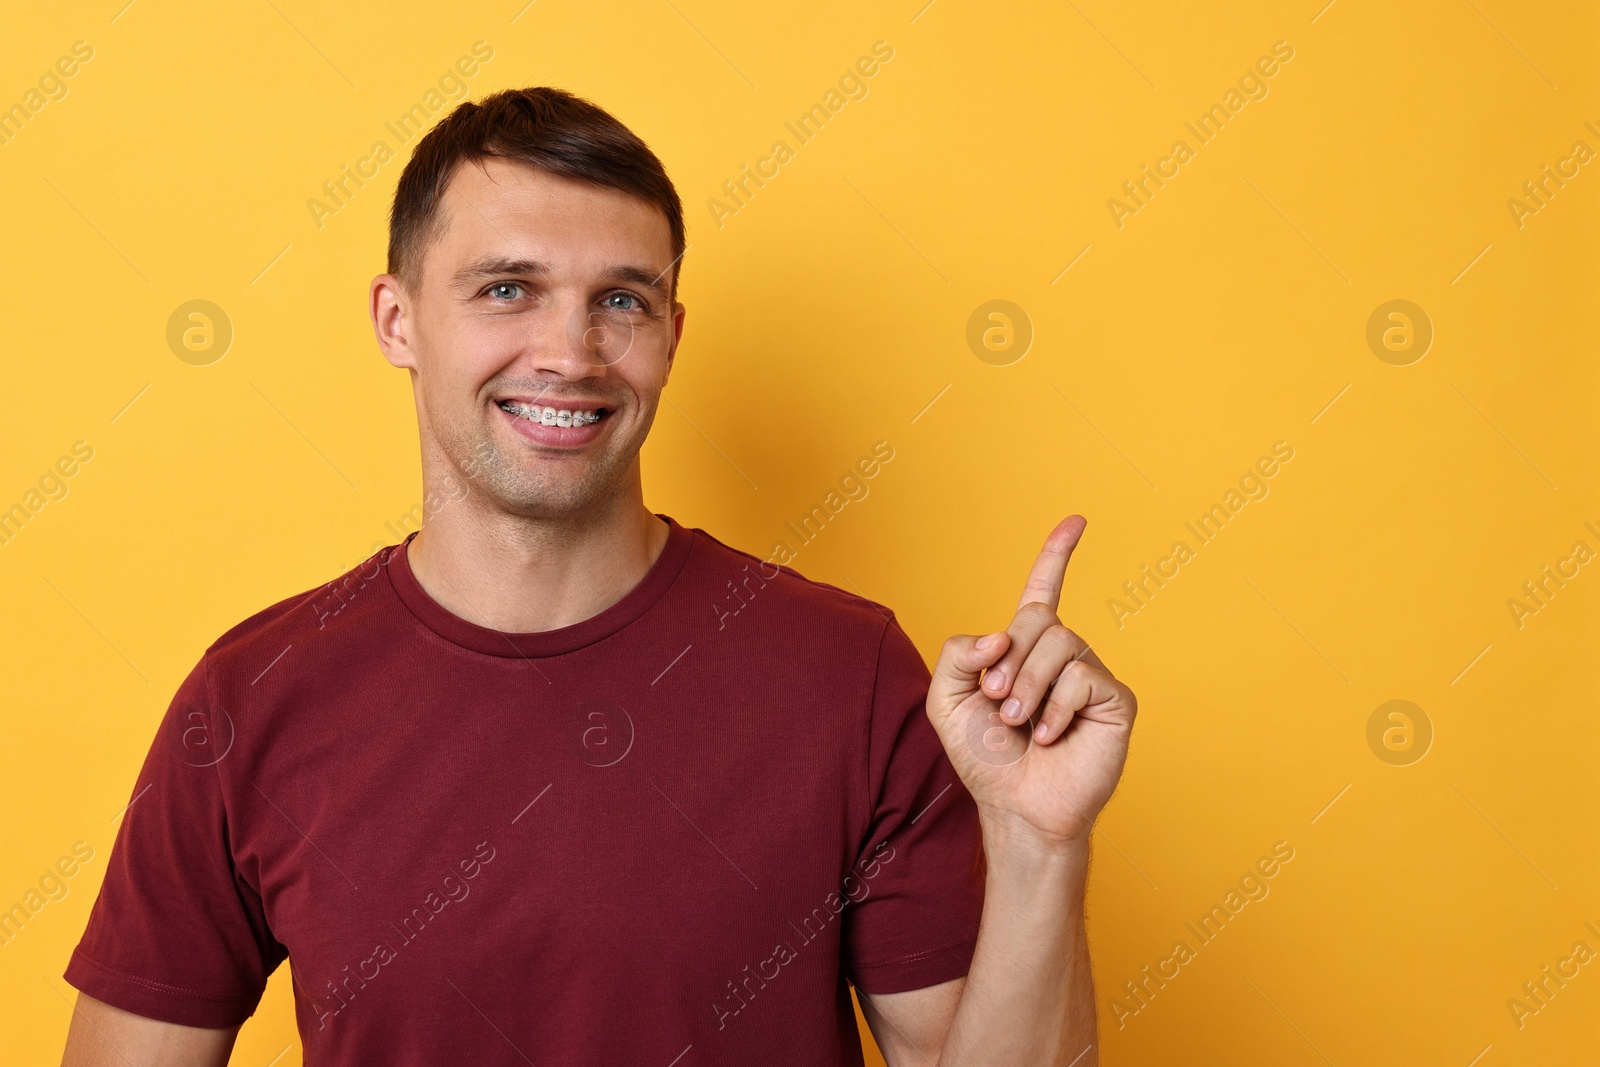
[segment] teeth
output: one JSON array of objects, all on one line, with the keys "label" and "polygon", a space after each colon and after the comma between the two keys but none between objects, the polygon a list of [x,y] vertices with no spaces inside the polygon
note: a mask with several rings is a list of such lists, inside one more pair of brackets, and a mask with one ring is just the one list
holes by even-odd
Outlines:
[{"label": "teeth", "polygon": [[594,410],[574,410],[523,404],[511,400],[500,404],[502,409],[513,415],[548,426],[568,427],[583,426],[598,422],[600,418],[599,412]]}]

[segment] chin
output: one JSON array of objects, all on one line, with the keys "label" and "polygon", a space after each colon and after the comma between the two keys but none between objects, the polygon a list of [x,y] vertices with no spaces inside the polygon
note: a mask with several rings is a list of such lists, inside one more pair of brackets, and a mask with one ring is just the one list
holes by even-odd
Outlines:
[{"label": "chin", "polygon": [[571,518],[603,507],[619,495],[622,489],[622,478],[608,476],[597,470],[576,471],[569,462],[559,465],[566,469],[558,472],[546,471],[527,471],[512,485],[490,488],[490,494],[504,512],[531,519],[552,520]]}]

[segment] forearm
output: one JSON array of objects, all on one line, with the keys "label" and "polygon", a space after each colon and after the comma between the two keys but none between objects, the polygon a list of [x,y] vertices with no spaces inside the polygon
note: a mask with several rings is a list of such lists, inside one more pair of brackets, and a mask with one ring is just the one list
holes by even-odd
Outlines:
[{"label": "forearm", "polygon": [[1089,843],[1047,848],[1001,823],[985,818],[984,843],[988,866],[985,901],[978,942],[959,1005],[940,1059],[940,1067],[1029,1064],[1056,1067],[1094,1067],[1098,1059],[1094,994],[1084,922],[1084,897],[1089,856]]}]

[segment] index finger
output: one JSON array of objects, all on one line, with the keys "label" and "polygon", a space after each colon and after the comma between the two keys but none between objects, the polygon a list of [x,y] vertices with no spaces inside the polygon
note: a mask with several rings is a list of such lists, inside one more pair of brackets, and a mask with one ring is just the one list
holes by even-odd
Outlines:
[{"label": "index finger", "polygon": [[1045,603],[1053,612],[1058,608],[1066,567],[1087,525],[1087,519],[1080,515],[1070,515],[1059,523],[1048,537],[1028,576],[1018,607],[1035,602]]}]

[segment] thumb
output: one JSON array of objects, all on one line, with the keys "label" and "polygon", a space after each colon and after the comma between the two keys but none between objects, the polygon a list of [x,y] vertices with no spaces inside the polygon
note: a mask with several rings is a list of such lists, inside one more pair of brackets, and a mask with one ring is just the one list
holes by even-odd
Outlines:
[{"label": "thumb", "polygon": [[979,679],[983,671],[998,662],[1010,646],[1010,634],[1004,630],[986,635],[954,635],[945,642],[933,670],[929,689],[931,706],[935,701],[946,702],[951,706],[967,695],[978,690]]}]

